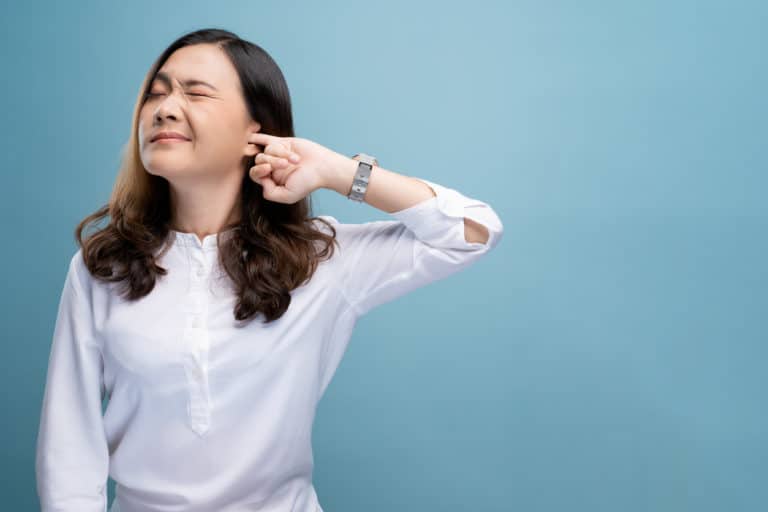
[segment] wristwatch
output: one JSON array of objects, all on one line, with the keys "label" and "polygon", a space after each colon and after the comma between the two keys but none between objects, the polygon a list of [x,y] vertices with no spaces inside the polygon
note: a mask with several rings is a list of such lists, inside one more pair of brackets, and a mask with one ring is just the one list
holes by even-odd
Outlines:
[{"label": "wristwatch", "polygon": [[347,197],[352,200],[359,202],[363,202],[369,179],[373,166],[379,166],[378,162],[375,157],[362,153],[358,153],[351,158],[358,160],[359,164],[354,178],[351,190]]}]

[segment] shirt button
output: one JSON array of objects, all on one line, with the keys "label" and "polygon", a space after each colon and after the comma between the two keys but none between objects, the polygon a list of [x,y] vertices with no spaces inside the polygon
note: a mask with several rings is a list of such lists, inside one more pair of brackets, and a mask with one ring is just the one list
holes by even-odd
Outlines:
[{"label": "shirt button", "polygon": [[202,266],[198,265],[196,268],[196,275],[199,277],[203,277],[205,274],[205,270]]}]

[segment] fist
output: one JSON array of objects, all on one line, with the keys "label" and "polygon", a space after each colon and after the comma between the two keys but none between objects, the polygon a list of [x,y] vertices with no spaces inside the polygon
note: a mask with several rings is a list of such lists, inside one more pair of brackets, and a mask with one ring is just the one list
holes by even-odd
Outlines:
[{"label": "fist", "polygon": [[296,203],[317,189],[325,186],[325,175],[341,155],[321,145],[306,139],[295,137],[280,137],[254,131],[249,138],[249,143],[264,146],[264,151],[257,154],[255,158],[255,165],[250,168],[249,173],[250,179],[262,186],[264,199],[289,204]]}]

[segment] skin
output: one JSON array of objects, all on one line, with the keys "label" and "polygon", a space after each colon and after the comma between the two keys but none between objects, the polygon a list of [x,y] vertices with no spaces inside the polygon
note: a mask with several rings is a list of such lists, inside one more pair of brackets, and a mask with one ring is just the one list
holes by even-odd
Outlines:
[{"label": "skin", "polygon": [[[140,110],[138,133],[141,161],[150,174],[164,177],[170,184],[172,216],[171,228],[182,232],[195,233],[201,240],[207,235],[217,233],[240,218],[239,203],[243,158],[255,157],[255,165],[249,169],[249,177],[263,187],[264,199],[290,204],[297,202],[319,188],[328,188],[346,196],[351,189],[358,162],[310,140],[297,137],[279,137],[260,132],[261,125],[250,117],[235,68],[223,50],[212,44],[200,44],[181,48],[172,54],[159,70],[169,76],[170,86],[157,78],[151,85],[150,96]],[[413,206],[435,196],[434,190],[419,180],[374,165],[364,202],[389,213]],[[465,217],[465,240],[486,243],[489,231],[482,225]],[[150,142],[151,137],[160,130],[177,131],[190,139],[178,142]],[[216,89],[200,84],[186,84],[191,79],[205,81]],[[263,153],[257,145],[265,147]]]}]

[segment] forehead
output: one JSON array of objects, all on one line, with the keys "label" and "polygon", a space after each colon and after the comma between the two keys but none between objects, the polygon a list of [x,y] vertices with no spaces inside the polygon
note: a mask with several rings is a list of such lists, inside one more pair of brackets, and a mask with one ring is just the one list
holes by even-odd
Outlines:
[{"label": "forehead", "polygon": [[235,69],[223,50],[212,44],[199,44],[181,48],[175,51],[165,62],[158,71],[167,74],[174,80],[184,81],[194,79],[205,80],[220,89],[232,88],[237,85],[238,77]]}]

